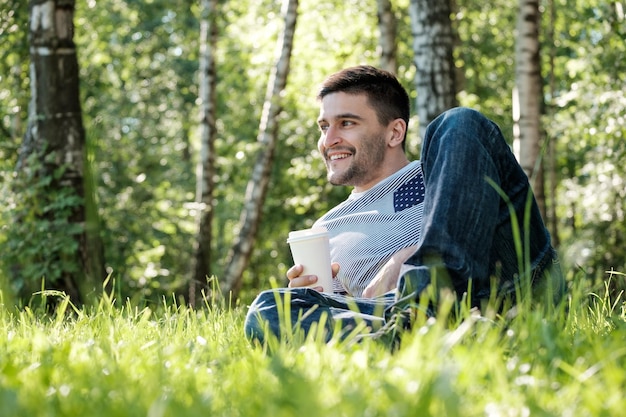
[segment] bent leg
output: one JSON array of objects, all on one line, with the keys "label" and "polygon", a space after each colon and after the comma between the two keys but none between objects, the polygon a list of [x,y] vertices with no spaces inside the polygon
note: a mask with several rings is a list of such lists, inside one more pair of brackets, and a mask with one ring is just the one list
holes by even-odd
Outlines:
[{"label": "bent leg", "polygon": [[464,108],[455,108],[444,113],[429,125],[422,149],[422,161],[426,190],[424,205],[424,221],[422,239],[419,249],[408,262],[419,267],[400,282],[401,297],[411,292],[421,291],[430,283],[432,271],[436,271],[438,276],[446,278],[460,297],[467,289],[472,282],[472,304],[478,306],[481,300],[489,299],[493,277],[497,280],[498,295],[514,295],[517,288],[532,279],[533,274],[541,275],[552,258],[554,251],[526,176],[510,149],[497,125],[478,112]]},{"label": "bent leg", "polygon": [[257,341],[262,344],[266,342],[266,332],[280,339],[284,339],[299,331],[306,337],[312,330],[323,324],[324,339],[329,342],[338,323],[342,332],[342,337],[347,335],[361,323],[372,329],[377,329],[382,323],[382,317],[384,310],[393,300],[392,294],[374,299],[353,298],[337,294],[320,293],[312,289],[304,288],[280,288],[260,293],[250,307],[244,325],[245,334],[250,340]]}]

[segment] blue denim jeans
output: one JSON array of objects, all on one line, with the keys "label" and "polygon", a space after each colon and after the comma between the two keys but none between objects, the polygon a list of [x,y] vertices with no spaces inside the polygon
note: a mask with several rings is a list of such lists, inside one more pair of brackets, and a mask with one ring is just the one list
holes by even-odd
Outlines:
[{"label": "blue denim jeans", "polygon": [[[359,326],[367,327],[371,331],[376,331],[384,325],[384,312],[395,301],[395,294],[391,292],[373,299],[352,297],[341,294],[320,293],[315,290],[307,288],[281,288],[261,292],[250,307],[244,325],[244,329],[248,338],[264,343],[268,332],[279,338],[283,338],[289,334],[301,331],[303,336],[308,335],[315,326],[324,326],[321,330],[322,338],[328,342],[334,335],[343,338],[348,335]],[[336,333],[338,323],[340,328],[340,335]]]},{"label": "blue denim jeans", "polygon": [[512,153],[498,126],[476,111],[464,108],[455,108],[442,114],[428,126],[422,146],[421,158],[426,188],[422,234],[419,250],[406,262],[417,267],[400,278],[397,292],[374,299],[355,298],[337,294],[322,294],[310,289],[279,289],[262,292],[250,307],[245,324],[245,332],[249,338],[263,341],[266,330],[279,337],[285,332],[280,323],[288,314],[292,325],[307,333],[314,324],[322,322],[329,338],[338,322],[346,332],[362,322],[373,330],[383,325],[394,311],[418,302],[421,295],[434,279],[451,287],[459,298],[467,295],[471,305],[479,307],[496,292],[496,296],[516,301],[521,289],[528,288],[534,297],[545,303],[554,304],[561,299],[565,287],[556,252],[551,246],[550,237],[531,191],[528,179]]},{"label": "blue denim jeans", "polygon": [[542,219],[527,177],[504,139],[499,127],[476,111],[464,108],[455,108],[444,113],[433,121],[427,129],[421,155],[426,189],[423,232],[418,250],[407,262],[418,267],[401,278],[399,285],[400,295],[419,294],[431,283],[434,274],[454,289],[457,295],[468,293],[471,304],[478,307],[496,291],[499,297],[507,297],[514,301],[520,290],[536,289],[534,296],[546,298],[547,303],[557,303],[564,293],[564,283],[556,251],[552,248],[549,234]]}]

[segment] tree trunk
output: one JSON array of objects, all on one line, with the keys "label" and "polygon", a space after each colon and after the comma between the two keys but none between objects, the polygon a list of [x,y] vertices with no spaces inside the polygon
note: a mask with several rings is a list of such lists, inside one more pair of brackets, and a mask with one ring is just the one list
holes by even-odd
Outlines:
[{"label": "tree trunk", "polygon": [[278,117],[281,110],[281,93],[285,89],[289,68],[297,17],[298,0],[284,0],[285,18],[285,25],[282,39],[279,44],[280,56],[270,76],[261,119],[257,141],[259,145],[259,153],[253,169],[252,176],[247,186],[244,205],[240,219],[239,233],[230,252],[222,285],[222,294],[232,293],[233,300],[237,298],[242,285],[243,273],[249,262],[256,235],[269,182],[278,134]]},{"label": "tree trunk", "polygon": [[415,82],[417,93],[416,105],[419,122],[420,137],[424,137],[426,126],[441,113],[450,108],[458,106],[453,52],[455,38],[451,18],[451,5],[450,0],[411,0],[409,7],[412,28],[414,60],[416,68]]},{"label": "tree trunk", "polygon": [[[560,243],[558,231],[558,224],[556,212],[557,174],[557,166],[555,149],[556,141],[556,137],[550,137],[548,147],[548,156],[549,166],[548,170],[549,184],[548,193],[550,203],[547,210],[547,218],[553,246],[558,247]],[[550,45],[549,72],[550,72],[549,83],[550,100],[553,101],[556,93],[555,80],[555,68],[554,64],[556,53],[556,48],[554,40],[555,19],[556,13],[554,0],[549,0],[549,14],[550,18],[548,38],[547,44]],[[551,120],[554,108],[551,104],[547,113]]]},{"label": "tree trunk", "polygon": [[196,173],[197,237],[193,265],[192,278],[189,284],[189,304],[195,305],[197,284],[203,287],[207,285],[207,279],[211,274],[211,259],[212,237],[214,178],[216,170],[215,163],[215,141],[217,136],[216,125],[216,70],[215,53],[218,35],[216,18],[218,5],[218,0],[202,0],[202,16],[200,34],[200,60],[199,89],[200,101],[201,137],[200,157],[198,161]]},{"label": "tree trunk", "polygon": [[378,10],[378,24],[380,35],[379,40],[380,58],[381,56],[380,64],[381,68],[395,74],[397,70],[396,51],[396,34],[397,22],[390,0],[377,0]]},{"label": "tree trunk", "polygon": [[518,37],[516,43],[516,80],[517,100],[514,99],[514,105],[518,110],[514,114],[514,121],[517,125],[514,132],[514,138],[518,143],[515,147],[517,151],[520,164],[530,179],[540,209],[545,219],[545,198],[542,163],[540,156],[541,120],[541,109],[543,100],[539,48],[539,32],[540,16],[538,0],[520,0],[518,16]]},{"label": "tree trunk", "polygon": [[[40,207],[38,224],[54,224],[58,226],[53,232],[56,236],[65,234],[73,239],[73,244],[51,250],[48,261],[57,272],[51,276],[46,276],[46,284],[69,295],[74,303],[84,303],[89,296],[99,292],[104,275],[101,244],[98,233],[97,213],[93,204],[92,183],[84,180],[90,176],[86,170],[85,133],[83,128],[79,92],[79,71],[76,50],[73,40],[74,29],[73,20],[75,2],[67,0],[32,0],[30,4],[30,68],[31,100],[29,108],[29,120],[18,164],[18,172],[36,171],[37,178],[49,178],[49,184],[44,188],[36,188],[41,194],[36,202],[49,202],[52,195],[64,197]],[[32,280],[42,277],[27,277]],[[33,162],[33,156],[39,159]]]}]

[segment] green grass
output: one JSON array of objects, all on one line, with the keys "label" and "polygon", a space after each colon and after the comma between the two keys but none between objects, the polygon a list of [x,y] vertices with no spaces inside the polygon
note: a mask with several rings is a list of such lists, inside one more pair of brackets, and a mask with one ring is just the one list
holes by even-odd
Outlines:
[{"label": "green grass", "polygon": [[271,352],[250,345],[241,333],[245,309],[202,306],[196,310],[166,301],[152,309],[118,304],[105,295],[98,306],[77,310],[64,298],[56,314],[44,315],[33,309],[14,310],[0,304],[0,416],[245,416],[622,416],[626,407],[626,314],[621,293],[609,298],[603,290],[596,294],[573,289],[568,312],[560,311],[546,315],[526,310],[510,322],[473,320],[468,316],[452,325],[441,319],[427,321],[405,337],[399,350],[392,353],[380,344],[367,340],[359,344],[310,340],[298,345],[279,344]]}]

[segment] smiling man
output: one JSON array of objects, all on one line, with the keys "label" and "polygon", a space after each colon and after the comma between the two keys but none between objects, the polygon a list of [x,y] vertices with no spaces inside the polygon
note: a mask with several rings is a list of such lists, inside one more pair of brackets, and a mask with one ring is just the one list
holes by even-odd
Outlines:
[{"label": "smiling man", "polygon": [[[325,226],[329,232],[334,285],[333,293],[321,293],[315,276],[302,274],[302,265],[294,265],[287,273],[290,287],[262,292],[250,307],[245,324],[245,332],[249,338],[263,342],[268,331],[279,338],[283,336],[280,315],[289,310],[291,323],[306,333],[316,324],[323,324],[329,340],[338,324],[344,335],[362,321],[372,333],[417,304],[424,291],[436,277],[445,281],[458,298],[468,295],[471,305],[481,308],[492,297],[492,288],[496,297],[514,305],[520,288],[532,288],[532,294],[540,303],[552,305],[560,301],[564,288],[557,257],[540,215],[526,176],[517,162],[497,126],[479,113],[469,109],[458,108],[447,111],[429,125],[422,146],[421,161],[408,161],[405,148],[410,106],[409,96],[393,74],[367,65],[345,69],[327,78],[318,93],[320,104],[318,148],[326,164],[330,184],[354,187],[350,196],[315,222],[314,226]],[[529,242],[526,252],[531,261],[528,270],[520,270],[514,237],[519,229],[522,242]],[[529,225],[523,225],[527,209],[530,220]],[[507,196],[500,198],[500,190]]]},{"label": "smiling man", "polygon": [[334,185],[349,185],[354,187],[354,192],[363,192],[408,164],[409,162],[403,150],[403,146],[406,135],[407,121],[399,117],[380,120],[365,94],[343,92],[325,93],[321,100],[321,110],[318,122],[321,133],[318,148],[326,163],[329,182]]}]

